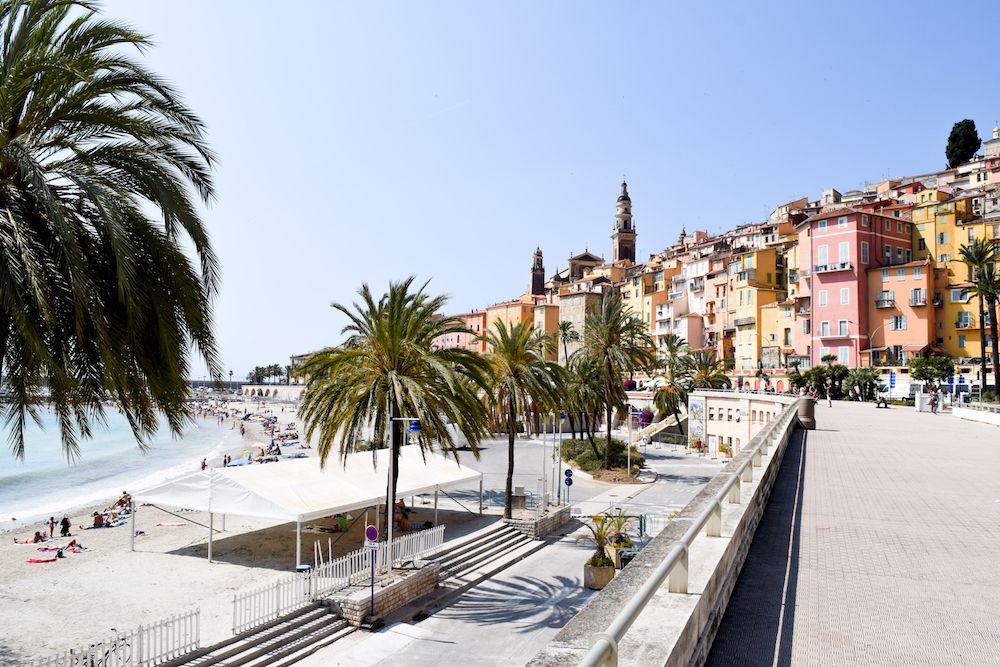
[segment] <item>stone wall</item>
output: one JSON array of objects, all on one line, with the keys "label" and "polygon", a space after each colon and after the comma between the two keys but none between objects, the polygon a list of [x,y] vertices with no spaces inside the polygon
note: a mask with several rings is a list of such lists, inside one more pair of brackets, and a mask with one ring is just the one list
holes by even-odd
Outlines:
[{"label": "stone wall", "polygon": [[566,523],[570,517],[570,505],[564,505],[554,511],[550,509],[548,513],[538,520],[530,519],[503,519],[509,525],[533,539],[540,539],[549,533],[557,529]]},{"label": "stone wall", "polygon": [[[431,592],[438,587],[440,563],[429,563],[418,570],[395,571],[394,576],[403,576],[383,587],[376,581],[375,590],[375,616],[382,617]],[[356,585],[340,591],[331,597],[331,605],[345,620],[355,627],[359,627],[371,613],[371,585]]]}]

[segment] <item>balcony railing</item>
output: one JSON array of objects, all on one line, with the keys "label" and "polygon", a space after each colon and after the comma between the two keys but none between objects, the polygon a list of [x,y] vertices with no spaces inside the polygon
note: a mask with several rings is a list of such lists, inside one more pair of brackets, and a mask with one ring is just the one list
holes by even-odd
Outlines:
[{"label": "balcony railing", "polygon": [[755,318],[751,316],[749,317],[743,317],[734,319],[734,324],[737,326],[750,325],[754,324]]},{"label": "balcony railing", "polygon": [[935,296],[933,299],[933,306],[937,308],[943,307],[943,297],[939,296]]},{"label": "balcony railing", "polygon": [[895,305],[894,301],[894,297],[889,297],[885,298],[879,298],[875,299],[876,308],[891,308]]},{"label": "balcony railing", "polygon": [[683,289],[677,290],[672,290],[668,292],[668,298],[673,299],[678,298],[684,295],[685,293]]},{"label": "balcony railing", "polygon": [[829,331],[824,332],[822,330],[819,335],[819,338],[846,338],[850,336],[847,332]]},{"label": "balcony railing", "polygon": [[748,269],[737,273],[737,281],[741,281],[756,280],[757,276],[756,269]]},{"label": "balcony railing", "polygon": [[911,297],[909,302],[910,306],[927,306],[927,297]]},{"label": "balcony railing", "polygon": [[976,328],[975,319],[971,317],[967,320],[957,320],[955,323],[955,329],[969,329]]},{"label": "balcony railing", "polygon": [[814,273],[823,273],[850,270],[854,267],[849,261],[847,262],[814,265],[813,270]]},{"label": "balcony railing", "polygon": [[791,284],[798,283],[800,278],[799,274],[795,273],[790,273],[788,277],[788,283]]},{"label": "balcony railing", "polygon": [[704,290],[705,284],[704,279],[700,278],[693,280],[690,284],[690,290],[695,292]]}]

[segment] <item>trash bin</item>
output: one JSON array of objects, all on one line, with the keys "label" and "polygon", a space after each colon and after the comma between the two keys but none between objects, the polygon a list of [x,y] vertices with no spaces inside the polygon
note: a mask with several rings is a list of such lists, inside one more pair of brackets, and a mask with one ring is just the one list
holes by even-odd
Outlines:
[{"label": "trash bin", "polygon": [[631,548],[629,549],[624,549],[619,552],[619,556],[622,569],[638,555],[638,549]]},{"label": "trash bin", "polygon": [[308,564],[299,564],[296,568],[296,573],[306,573],[311,571],[312,566]]}]

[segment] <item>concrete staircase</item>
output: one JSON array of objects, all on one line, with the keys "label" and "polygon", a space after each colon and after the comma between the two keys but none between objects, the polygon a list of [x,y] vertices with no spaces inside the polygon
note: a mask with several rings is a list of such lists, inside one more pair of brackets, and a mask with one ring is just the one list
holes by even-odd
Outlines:
[{"label": "concrete staircase", "polygon": [[342,619],[327,605],[321,602],[316,602],[259,628],[241,634],[217,644],[200,649],[176,660],[166,663],[166,667],[207,667],[213,665],[224,667],[263,667],[267,666],[287,667],[356,630]]},{"label": "concrete staircase", "polygon": [[438,608],[447,600],[543,548],[547,542],[532,539],[501,521],[497,522],[465,537],[448,543],[436,552],[423,558],[441,563],[439,591],[434,597]]}]

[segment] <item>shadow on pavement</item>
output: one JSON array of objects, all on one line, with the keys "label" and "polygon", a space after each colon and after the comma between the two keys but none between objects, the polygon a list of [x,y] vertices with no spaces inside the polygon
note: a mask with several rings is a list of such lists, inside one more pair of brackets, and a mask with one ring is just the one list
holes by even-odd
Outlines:
[{"label": "shadow on pavement", "polygon": [[806,458],[806,431],[797,430],[789,444],[771,495],[705,664],[709,667],[755,667],[790,666],[796,607],[802,508],[801,502]]}]

